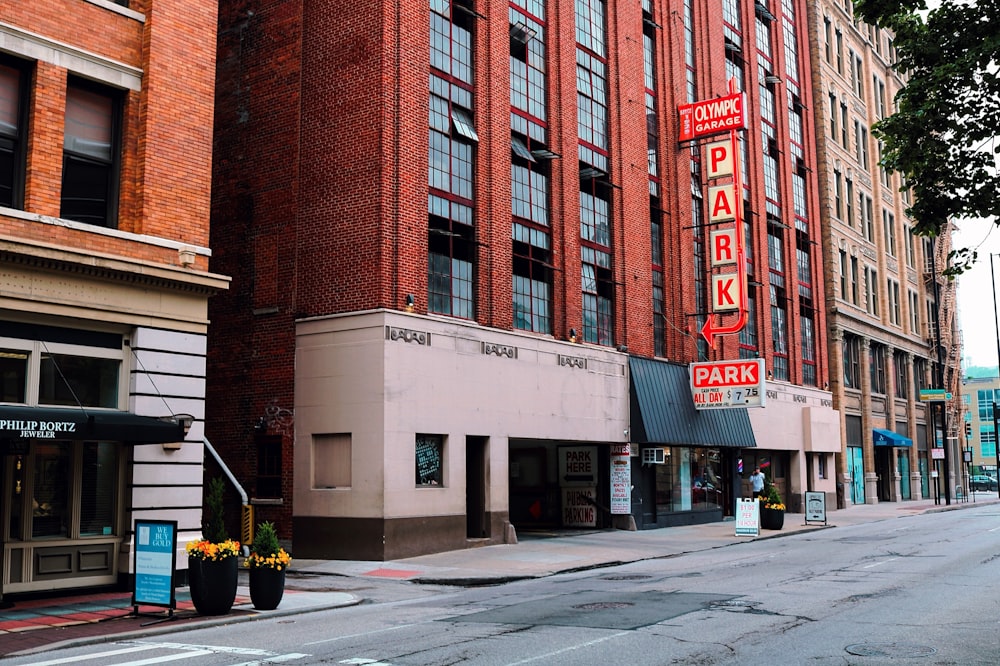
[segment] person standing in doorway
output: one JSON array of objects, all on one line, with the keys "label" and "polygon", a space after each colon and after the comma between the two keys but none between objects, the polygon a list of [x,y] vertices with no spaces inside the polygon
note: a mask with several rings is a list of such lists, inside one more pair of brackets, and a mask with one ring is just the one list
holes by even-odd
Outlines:
[{"label": "person standing in doorway", "polygon": [[755,467],[754,471],[750,476],[750,480],[752,484],[753,498],[756,499],[761,495],[764,489],[765,481],[765,475],[761,472],[760,467]]}]

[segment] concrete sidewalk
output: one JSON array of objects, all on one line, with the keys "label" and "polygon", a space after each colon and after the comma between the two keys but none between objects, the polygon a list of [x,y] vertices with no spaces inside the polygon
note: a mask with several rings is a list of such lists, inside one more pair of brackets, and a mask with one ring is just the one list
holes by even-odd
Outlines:
[{"label": "concrete sidewalk", "polygon": [[385,562],[293,559],[283,599],[276,611],[258,611],[251,605],[244,571],[234,608],[228,615],[216,617],[199,616],[193,609],[187,588],[177,589],[177,608],[170,620],[162,608],[140,608],[141,615],[133,615],[129,592],[115,592],[15,601],[13,607],[0,610],[0,657],[33,653],[65,646],[161,634],[203,626],[310,612],[362,603],[363,599],[351,593],[337,590],[337,577],[389,579],[419,583],[463,586],[488,585],[637,561],[664,558],[736,544],[818,530],[895,519],[922,513],[970,508],[1000,503],[997,493],[978,493],[972,501],[954,501],[949,505],[931,500],[856,506],[828,512],[826,523],[804,524],[803,514],[787,514],[781,531],[763,530],[757,537],[735,536],[735,521],[640,531],[562,531],[519,535],[519,544],[487,546]]}]

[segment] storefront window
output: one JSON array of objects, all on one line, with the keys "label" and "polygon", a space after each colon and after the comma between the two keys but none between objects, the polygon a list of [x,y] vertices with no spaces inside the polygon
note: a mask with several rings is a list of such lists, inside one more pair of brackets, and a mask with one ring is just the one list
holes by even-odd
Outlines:
[{"label": "storefront window", "polygon": [[114,444],[106,442],[87,442],[82,444],[82,474],[80,504],[80,536],[106,536],[114,533],[115,506],[117,499],[117,448]]},{"label": "storefront window", "polygon": [[687,511],[719,510],[723,503],[723,490],[721,476],[721,458],[719,449],[670,447],[667,451],[666,464],[656,466],[656,507],[658,513]]},{"label": "storefront window", "polygon": [[32,489],[32,538],[44,538],[69,537],[69,492],[71,480],[70,473],[71,468],[70,445],[64,442],[37,445],[35,450],[34,469],[34,481]]},{"label": "storefront window", "polygon": [[13,403],[26,403],[28,356],[27,352],[0,348],[0,402]]},{"label": "storefront window", "polygon": [[45,353],[41,355],[38,404],[118,408],[118,385],[120,369],[120,361],[113,359]]}]

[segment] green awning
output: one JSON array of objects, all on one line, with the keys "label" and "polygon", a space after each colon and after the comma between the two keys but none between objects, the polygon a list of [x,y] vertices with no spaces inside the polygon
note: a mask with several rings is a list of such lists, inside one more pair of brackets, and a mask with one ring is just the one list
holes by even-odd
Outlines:
[{"label": "green awning", "polygon": [[694,407],[688,366],[646,358],[629,356],[630,387],[630,441],[640,444],[720,448],[756,448],[755,438],[746,408],[698,410]]}]

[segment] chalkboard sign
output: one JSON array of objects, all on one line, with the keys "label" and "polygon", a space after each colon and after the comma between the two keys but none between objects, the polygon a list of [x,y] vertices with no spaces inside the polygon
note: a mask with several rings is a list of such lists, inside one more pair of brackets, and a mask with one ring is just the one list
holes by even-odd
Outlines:
[{"label": "chalkboard sign", "polygon": [[177,521],[137,520],[134,524],[134,537],[133,560],[135,576],[132,598],[132,605],[137,609],[140,604],[166,607],[172,610],[176,608],[175,585],[177,530]]},{"label": "chalkboard sign", "polygon": [[441,474],[442,466],[441,451],[442,447],[440,439],[436,436],[418,435],[416,439],[416,485],[441,485],[442,481]]}]

